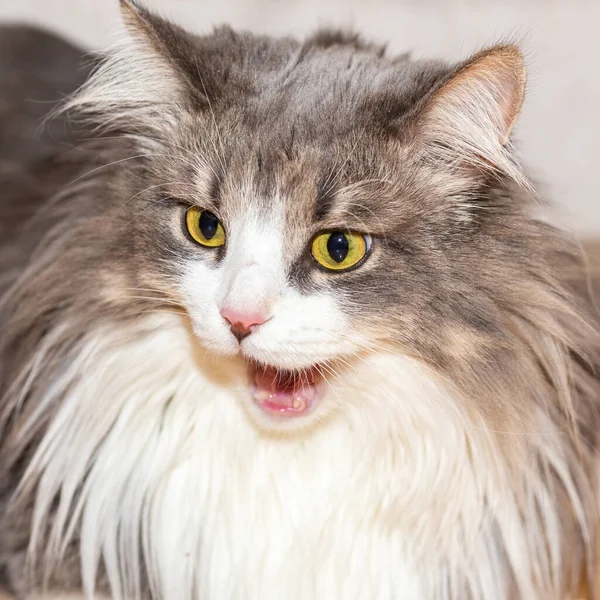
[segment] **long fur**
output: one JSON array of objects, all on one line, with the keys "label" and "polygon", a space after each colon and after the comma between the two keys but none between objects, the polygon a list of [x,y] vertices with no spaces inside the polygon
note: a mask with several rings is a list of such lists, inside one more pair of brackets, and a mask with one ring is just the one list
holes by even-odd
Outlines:
[{"label": "long fur", "polygon": [[[473,422],[433,374],[403,356],[385,355],[372,358],[352,373],[337,392],[352,404],[346,418],[316,433],[310,446],[259,436],[239,407],[241,391],[224,392],[233,369],[210,363],[211,377],[225,387],[205,379],[194,366],[190,335],[178,316],[150,317],[131,330],[92,333],[77,348],[77,357],[42,401],[52,404],[58,396],[62,404],[31,461],[22,483],[23,490],[36,481],[37,491],[30,546],[33,560],[42,545],[47,568],[59,563],[78,526],[85,596],[93,596],[99,561],[103,556],[114,599],[142,597],[139,558],[143,556],[155,595],[182,598],[275,598],[286,588],[290,598],[366,595],[377,597],[423,598],[452,597],[455,589],[474,598],[506,597],[513,572],[520,597],[552,597],[560,583],[551,577],[563,567],[560,548],[567,538],[556,505],[555,479],[561,483],[583,529],[588,526],[581,472],[557,442],[563,434],[541,413],[534,447],[543,463],[538,469],[522,468],[523,489],[515,488],[500,445],[483,422]],[[423,501],[430,493],[440,498],[424,510]],[[34,412],[24,426],[24,433],[40,418]],[[380,581],[382,571],[394,574],[390,580]]]},{"label": "long fur", "polygon": [[[0,563],[21,598],[43,590],[109,594],[114,598],[240,599],[379,598],[438,600],[537,598],[560,600],[576,589],[585,567],[593,586],[598,516],[598,446],[600,426],[600,340],[597,310],[578,245],[532,215],[532,189],[506,139],[523,98],[517,50],[493,49],[458,67],[390,60],[355,38],[324,33],[306,42],[272,41],[224,29],[197,39],[129,3],[124,4],[134,43],[108,58],[68,105],[96,135],[55,167],[66,187],[40,198],[37,210],[15,221],[13,235],[0,251],[6,274],[0,302]],[[245,357],[287,368],[312,358],[322,366],[328,390],[321,409],[296,428],[272,425],[249,406]],[[314,229],[338,226],[341,218],[353,229],[369,227],[379,243],[363,266],[338,278],[317,271],[304,249]],[[277,280],[281,297],[270,333],[264,327],[240,347],[223,325],[216,304],[238,273],[248,269],[239,298],[251,302]],[[177,201],[212,207],[232,233],[224,256],[199,254],[182,232]],[[35,165],[30,172],[43,182],[47,172]],[[19,188],[7,200],[18,202]]]}]

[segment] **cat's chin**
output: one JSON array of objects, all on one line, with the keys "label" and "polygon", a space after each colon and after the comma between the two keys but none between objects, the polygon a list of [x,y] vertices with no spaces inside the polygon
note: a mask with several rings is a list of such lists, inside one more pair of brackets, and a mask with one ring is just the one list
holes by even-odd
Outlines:
[{"label": "cat's chin", "polygon": [[324,381],[318,365],[298,371],[291,371],[252,362],[249,367],[250,371],[250,390],[254,404],[269,416],[283,418],[297,418],[309,415],[314,409],[318,403],[321,395],[321,388]]}]

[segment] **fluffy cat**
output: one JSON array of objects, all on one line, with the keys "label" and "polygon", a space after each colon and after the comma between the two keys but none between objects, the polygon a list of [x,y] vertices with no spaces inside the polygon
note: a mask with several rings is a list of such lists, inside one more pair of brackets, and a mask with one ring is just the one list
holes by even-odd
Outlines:
[{"label": "fluffy cat", "polygon": [[16,598],[79,596],[171,600],[377,599],[412,600],[562,600],[575,590],[586,569],[592,585],[597,537],[600,418],[600,337],[590,278],[577,243],[536,216],[537,197],[509,138],[524,97],[525,69],[521,53],[511,45],[492,47],[457,65],[392,57],[355,36],[323,31],[304,41],[255,36],[222,27],[205,36],[194,36],[129,0],[121,0],[129,40],[105,56],[56,118],[57,130],[38,153],[16,152],[16,137],[3,139],[0,177],[0,571]]}]

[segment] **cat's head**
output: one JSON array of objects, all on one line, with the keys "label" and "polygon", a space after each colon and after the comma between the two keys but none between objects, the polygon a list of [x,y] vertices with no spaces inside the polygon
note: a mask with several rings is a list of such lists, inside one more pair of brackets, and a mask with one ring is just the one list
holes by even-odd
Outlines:
[{"label": "cat's head", "polygon": [[68,107],[89,118],[102,134],[125,135],[130,153],[115,156],[121,188],[108,212],[115,226],[113,246],[123,249],[105,282],[118,295],[119,287],[151,289],[185,309],[200,344],[214,354],[243,357],[250,371],[249,400],[269,419],[307,420],[327,409],[328,385],[369,355],[392,352],[421,362],[461,386],[489,365],[489,355],[506,342],[506,312],[527,269],[522,243],[525,206],[510,190],[528,186],[515,160],[509,137],[524,96],[524,62],[515,46],[496,46],[457,66],[385,56],[383,51],[344,34],[321,33],[305,41],[260,37],[223,28],[203,37],[194,36],[130,2],[121,2],[131,40],[106,61]]}]

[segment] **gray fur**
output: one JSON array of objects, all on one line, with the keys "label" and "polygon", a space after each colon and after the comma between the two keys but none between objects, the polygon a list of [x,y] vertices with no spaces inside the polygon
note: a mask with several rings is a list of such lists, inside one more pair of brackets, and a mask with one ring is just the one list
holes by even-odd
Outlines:
[{"label": "gray fur", "polygon": [[[78,350],[78,343],[92,327],[135,320],[142,311],[161,310],[161,303],[130,299],[126,288],[151,287],[164,306],[181,303],[172,284],[180,269],[180,258],[197,251],[183,233],[181,217],[184,206],[197,203],[219,214],[226,226],[228,212],[239,200],[234,191],[251,178],[257,196],[267,202],[276,184],[288,200],[286,229],[288,276],[303,293],[326,287],[349,299],[344,309],[378,342],[392,344],[443,373],[493,429],[527,431],[531,412],[541,407],[557,427],[568,432],[563,441],[585,509],[586,540],[557,477],[554,485],[556,503],[564,502],[565,538],[571,546],[565,565],[577,572],[586,557],[593,561],[597,516],[595,498],[600,420],[600,346],[598,324],[578,246],[564,234],[531,217],[532,196],[506,173],[491,169],[457,170],[415,150],[423,111],[434,96],[462,67],[393,57],[353,36],[324,31],[304,41],[261,37],[223,27],[204,37],[195,37],[140,9],[138,25],[178,80],[181,88],[165,90],[174,122],[144,98],[120,107],[120,113],[106,114],[83,94],[72,101],[77,132],[66,128],[65,120],[54,121],[52,136],[37,137],[38,110],[28,114],[21,100],[48,76],[49,100],[71,92],[80,82],[78,51],[34,31],[4,30],[2,46],[0,72],[0,190],[0,567],[19,598],[41,583],[39,572],[28,578],[24,564],[34,486],[10,504],[30,456],[56,410],[55,405],[39,416],[35,428],[23,436],[20,429],[50,382]],[[324,275],[305,251],[312,234],[342,222],[350,229],[371,232],[378,245],[360,270]],[[56,589],[79,589],[77,547],[74,543],[66,562],[56,569],[49,584]],[[18,397],[26,363],[52,334],[41,368],[26,397]],[[506,440],[506,462],[511,467],[536,450],[525,436]],[[61,56],[60,67],[50,58],[25,80],[26,65],[15,62],[22,45],[44,57]],[[548,353],[549,343],[559,344],[559,367],[570,374],[565,384]],[[562,587],[568,589],[569,572],[561,574]],[[193,175],[198,168],[208,174],[202,181]],[[66,135],[56,144],[57,130]],[[205,257],[218,262],[218,252]]]}]

